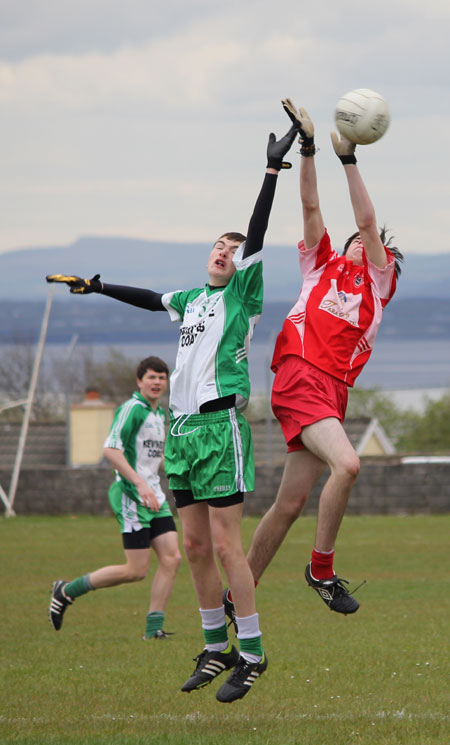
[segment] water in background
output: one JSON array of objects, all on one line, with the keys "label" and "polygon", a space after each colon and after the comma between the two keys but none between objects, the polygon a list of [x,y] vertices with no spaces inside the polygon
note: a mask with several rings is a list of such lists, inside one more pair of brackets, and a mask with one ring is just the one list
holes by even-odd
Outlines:
[{"label": "water in background", "polygon": [[[371,357],[365,368],[357,380],[357,386],[365,388],[377,388],[393,394],[396,403],[403,407],[413,406],[419,409],[423,408],[425,394],[432,398],[439,398],[450,386],[450,343],[444,340],[438,341],[417,340],[419,341],[377,341]],[[252,395],[264,394],[271,388],[273,376],[270,370],[270,362],[274,344],[274,338],[268,344],[254,343],[250,348],[249,366],[252,384]],[[113,345],[130,359],[137,362],[149,354],[158,356],[165,360],[171,369],[175,365],[176,347],[173,343],[155,343],[151,344]],[[100,360],[106,356],[110,347],[95,344],[91,349],[95,359]],[[45,354],[64,357],[64,347],[48,345]],[[72,363],[76,363],[76,356],[86,347],[79,345],[73,350]]]},{"label": "water in background", "polygon": [[[413,407],[420,411],[425,407],[425,395],[435,400],[439,398],[450,389],[450,342],[445,340],[389,341],[377,340],[374,351],[365,368],[357,380],[357,387],[378,389],[391,395],[398,406],[402,408]],[[274,336],[267,344],[253,343],[250,350],[249,364],[252,386],[252,396],[265,395],[271,390],[273,375],[269,368],[275,340]],[[41,379],[50,379],[52,361],[56,359],[61,363],[76,367],[78,358],[88,349],[95,360],[100,361],[108,356],[111,346],[97,344],[88,346],[80,344],[75,345],[69,360],[69,345],[53,345],[49,344],[45,347],[40,375]],[[155,343],[149,344],[113,345],[113,348],[120,351],[135,364],[148,355],[158,355],[167,362],[171,370],[175,365],[176,345],[172,343]],[[13,348],[9,345],[0,345],[3,360]],[[0,379],[0,398],[2,398],[2,383]],[[32,356],[34,351],[28,347]]]}]

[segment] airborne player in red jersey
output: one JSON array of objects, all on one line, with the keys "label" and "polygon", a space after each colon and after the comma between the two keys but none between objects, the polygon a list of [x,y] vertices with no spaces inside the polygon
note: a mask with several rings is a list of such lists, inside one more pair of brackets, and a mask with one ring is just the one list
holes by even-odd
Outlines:
[{"label": "airborne player in red jersey", "polygon": [[[297,109],[289,98],[282,104],[299,131],[301,146],[300,191],[304,224],[304,239],[298,245],[303,284],[299,298],[287,317],[276,343],[272,364],[275,375],[272,393],[272,408],[281,425],[288,449],[284,472],[275,502],[258,525],[247,558],[256,583],[280,546],[290,527],[300,514],[312,489],[327,465],[331,473],[320,494],[315,544],[305,575],[308,584],[316,590],[331,610],[344,614],[355,613],[359,605],[333,570],[334,545],[350,493],[359,472],[359,459],[343,428],[349,388],[363,368],[371,353],[384,308],[394,293],[402,255],[397,249],[385,245],[386,230],[379,233],[374,209],[356,164],[354,144],[332,132],[333,147],[344,167],[357,228],[357,232],[349,238],[341,256],[332,249],[320,209],[314,158],[315,152],[313,123],[304,109]],[[224,597],[228,615],[232,617],[233,605],[226,590]]]}]

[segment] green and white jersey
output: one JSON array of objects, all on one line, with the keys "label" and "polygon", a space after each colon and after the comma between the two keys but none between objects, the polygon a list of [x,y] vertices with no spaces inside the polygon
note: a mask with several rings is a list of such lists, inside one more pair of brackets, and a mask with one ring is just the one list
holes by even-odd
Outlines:
[{"label": "green and white jersey", "polygon": [[262,310],[263,295],[262,250],[242,259],[245,244],[241,244],[233,259],[237,270],[226,287],[211,289],[208,285],[188,291],[179,291],[163,294],[162,303],[169,313],[172,321],[181,321],[180,336],[175,368],[171,376],[170,408],[174,416],[199,413],[200,406],[207,401],[236,393],[236,404],[240,410],[245,408],[250,394],[250,385],[248,369],[248,351],[254,328]]},{"label": "green and white jersey", "polygon": [[[123,404],[116,410],[111,428],[104,446],[110,448],[115,448],[123,452],[127,461],[136,472],[144,479],[154,492],[161,506],[167,499],[160,485],[159,469],[164,449],[165,435],[166,413],[159,405],[154,411],[149,403],[140,393],[136,392]],[[120,482],[124,493],[137,502],[143,503],[135,487],[116,470],[116,482]]]}]

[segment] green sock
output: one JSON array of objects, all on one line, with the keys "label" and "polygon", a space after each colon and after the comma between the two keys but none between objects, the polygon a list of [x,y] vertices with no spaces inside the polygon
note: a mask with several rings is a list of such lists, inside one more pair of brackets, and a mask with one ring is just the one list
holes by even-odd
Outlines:
[{"label": "green sock", "polygon": [[257,637],[241,639],[239,640],[240,646],[240,651],[245,652],[252,655],[256,655],[262,657],[263,654],[262,639],[261,635]]},{"label": "green sock", "polygon": [[148,613],[146,617],[146,622],[145,637],[149,638],[153,637],[158,630],[163,629],[165,615],[163,611],[153,611],[155,612]]},{"label": "green sock", "polygon": [[87,574],[66,584],[64,588],[64,593],[72,599],[74,599],[91,591],[96,588],[93,588],[89,579],[90,575]]},{"label": "green sock", "polygon": [[204,629],[203,627],[203,632],[206,645],[211,644],[224,643],[228,642],[228,635],[226,623],[221,627],[213,629]]}]

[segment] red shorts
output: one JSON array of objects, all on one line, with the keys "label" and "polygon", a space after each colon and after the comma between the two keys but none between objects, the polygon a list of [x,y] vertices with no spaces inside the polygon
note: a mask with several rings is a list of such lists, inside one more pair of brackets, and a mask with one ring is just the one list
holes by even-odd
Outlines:
[{"label": "red shorts", "polygon": [[345,383],[322,371],[299,356],[289,355],[283,359],[276,372],[272,390],[272,409],[281,426],[288,448],[288,453],[304,449],[300,437],[303,427],[328,417],[334,417],[343,422],[346,410],[348,397],[348,388]]}]

